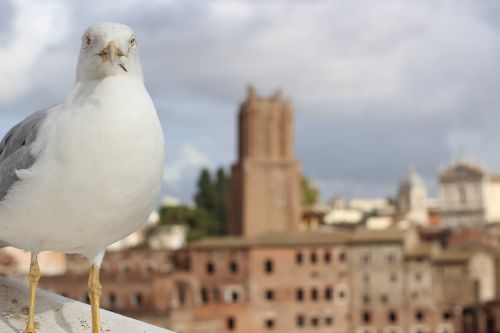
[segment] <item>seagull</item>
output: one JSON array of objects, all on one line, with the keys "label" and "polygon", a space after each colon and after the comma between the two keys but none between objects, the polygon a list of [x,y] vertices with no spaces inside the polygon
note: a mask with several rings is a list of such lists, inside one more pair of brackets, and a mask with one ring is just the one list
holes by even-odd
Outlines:
[{"label": "seagull", "polygon": [[36,288],[41,275],[37,259],[38,254],[43,251],[54,251],[80,254],[88,259],[91,265],[88,284],[92,315],[92,333],[100,333],[99,302],[102,287],[99,281],[99,270],[107,246],[127,236],[144,223],[156,204],[161,188],[164,159],[164,137],[152,99],[145,88],[138,50],[138,40],[131,27],[116,23],[101,23],[90,26],[83,34],[81,48],[76,69],[76,80],[64,102],[34,113],[13,127],[0,142],[0,244],[11,246],[31,252],[31,259],[29,273],[30,296],[28,320],[24,333],[35,333],[34,317]]}]

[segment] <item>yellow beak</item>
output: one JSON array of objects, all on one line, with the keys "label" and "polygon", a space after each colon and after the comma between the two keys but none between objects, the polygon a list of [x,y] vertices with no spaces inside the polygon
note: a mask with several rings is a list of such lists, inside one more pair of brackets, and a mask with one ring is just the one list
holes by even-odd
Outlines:
[{"label": "yellow beak", "polygon": [[98,54],[102,57],[103,61],[108,61],[112,64],[114,64],[119,57],[123,56],[123,55],[122,51],[118,48],[117,44],[113,41],[112,41],[108,43],[108,45]]}]

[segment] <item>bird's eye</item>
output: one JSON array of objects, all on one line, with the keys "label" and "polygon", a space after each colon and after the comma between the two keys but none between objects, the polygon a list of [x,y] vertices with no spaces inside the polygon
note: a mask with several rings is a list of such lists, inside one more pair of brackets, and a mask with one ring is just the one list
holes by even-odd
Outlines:
[{"label": "bird's eye", "polygon": [[131,37],[129,44],[130,42],[130,46],[132,46],[132,47],[136,45],[136,39],[134,36],[132,39]]},{"label": "bird's eye", "polygon": [[86,36],[85,37],[85,42],[86,46],[90,46],[91,42],[92,42],[90,36],[88,35]]}]

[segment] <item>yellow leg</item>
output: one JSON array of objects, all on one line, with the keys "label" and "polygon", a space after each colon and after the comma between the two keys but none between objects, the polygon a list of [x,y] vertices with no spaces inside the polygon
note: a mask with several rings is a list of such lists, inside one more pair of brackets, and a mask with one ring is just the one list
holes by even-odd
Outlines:
[{"label": "yellow leg", "polygon": [[28,322],[24,333],[36,333],[34,320],[35,308],[36,291],[37,287],[41,274],[37,260],[37,254],[32,253],[28,278],[30,286],[30,292],[29,313]]},{"label": "yellow leg", "polygon": [[88,292],[91,304],[92,318],[92,333],[100,333],[100,316],[99,312],[100,308],[99,303],[102,290],[102,287],[99,281],[99,269],[96,265],[92,265],[90,271],[88,283]]}]

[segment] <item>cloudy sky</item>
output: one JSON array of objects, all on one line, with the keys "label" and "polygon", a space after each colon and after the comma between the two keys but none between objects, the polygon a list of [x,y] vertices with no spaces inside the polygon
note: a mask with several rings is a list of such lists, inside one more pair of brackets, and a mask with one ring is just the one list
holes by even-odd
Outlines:
[{"label": "cloudy sky", "polygon": [[167,156],[165,175],[165,193],[190,201],[199,167],[229,166],[235,159],[235,120],[238,103],[244,98],[246,83],[253,82],[261,94],[268,95],[279,87],[292,99],[296,113],[296,150],[305,174],[317,180],[325,200],[335,194],[366,197],[391,195],[409,165],[415,165],[434,189],[437,168],[464,154],[494,170],[500,169],[500,2],[493,0],[428,0],[242,1],[206,1],[184,0],[156,1],[122,0],[118,2],[102,1],[13,0],[0,2],[0,135],[30,112],[63,101],[74,80],[74,72],[82,31],[93,22],[116,21],[128,24],[137,32],[147,86],[156,104],[166,134]]}]

